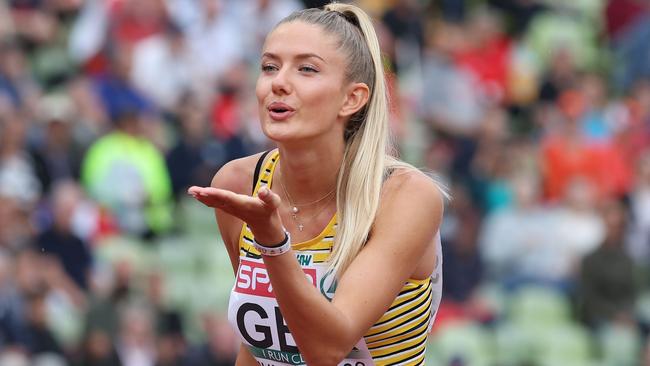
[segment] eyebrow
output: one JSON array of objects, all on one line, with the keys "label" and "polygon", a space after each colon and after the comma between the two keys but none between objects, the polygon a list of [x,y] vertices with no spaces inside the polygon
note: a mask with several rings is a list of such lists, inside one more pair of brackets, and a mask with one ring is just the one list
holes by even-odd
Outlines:
[{"label": "eyebrow", "polygon": [[[320,56],[314,53],[300,53],[302,54],[295,55],[294,59],[295,58],[297,59],[316,58],[327,64],[327,62]],[[269,52],[262,53],[262,57],[266,57],[274,59],[279,59],[281,58],[277,55]]]}]

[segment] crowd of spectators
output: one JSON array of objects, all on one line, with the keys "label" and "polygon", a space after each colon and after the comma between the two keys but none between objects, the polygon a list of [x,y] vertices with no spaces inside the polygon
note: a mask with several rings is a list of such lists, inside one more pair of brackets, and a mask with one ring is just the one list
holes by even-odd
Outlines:
[{"label": "crowd of spectators", "polygon": [[[143,365],[233,365],[238,346],[223,313],[233,277],[210,211],[194,204],[184,193],[189,185],[208,185],[213,174],[229,160],[271,147],[259,128],[254,90],[263,38],[281,18],[300,8],[324,5],[322,0],[8,0],[0,2],[0,365]],[[441,230],[444,255],[444,294],[431,339],[431,361],[443,365],[650,365],[650,50],[650,0],[358,0],[374,17],[389,74],[392,128],[401,158],[435,173],[451,192]]]}]

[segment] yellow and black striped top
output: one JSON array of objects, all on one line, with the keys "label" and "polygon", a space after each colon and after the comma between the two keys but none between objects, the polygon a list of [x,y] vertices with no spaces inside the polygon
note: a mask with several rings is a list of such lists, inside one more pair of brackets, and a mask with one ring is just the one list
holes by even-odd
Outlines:
[{"label": "yellow and black striped top", "polygon": [[[441,275],[441,260],[438,260],[436,269],[431,277],[423,280],[408,280],[386,313],[368,330],[363,339],[375,365],[424,365],[427,337],[440,301],[442,280]],[[326,227],[317,237],[304,242],[291,244],[299,262],[303,267],[316,266],[326,267],[332,248],[336,231],[337,219],[335,214]],[[280,157],[277,150],[272,152],[261,170],[260,175],[254,190],[254,194],[264,185],[271,186],[275,168]],[[243,225],[240,237],[240,259],[245,258],[255,260],[262,258],[253,245],[253,235],[247,226]],[[331,299],[332,293],[328,293],[328,285],[320,291]],[[438,237],[438,253],[440,253],[440,246]]]}]

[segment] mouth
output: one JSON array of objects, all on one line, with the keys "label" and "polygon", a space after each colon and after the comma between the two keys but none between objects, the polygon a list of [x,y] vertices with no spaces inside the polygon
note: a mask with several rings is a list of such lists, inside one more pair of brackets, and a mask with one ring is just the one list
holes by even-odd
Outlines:
[{"label": "mouth", "polygon": [[267,108],[269,112],[270,117],[274,120],[279,121],[285,120],[289,118],[295,113],[295,109],[286,104],[277,102],[273,102]]}]

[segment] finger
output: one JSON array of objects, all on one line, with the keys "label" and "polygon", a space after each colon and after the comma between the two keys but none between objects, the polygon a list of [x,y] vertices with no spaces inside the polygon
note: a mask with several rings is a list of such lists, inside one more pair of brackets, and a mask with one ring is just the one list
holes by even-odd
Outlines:
[{"label": "finger", "polygon": [[202,188],[197,186],[193,186],[189,188],[188,187],[187,194],[189,195],[196,199],[198,199],[199,192],[200,192]]},{"label": "finger", "polygon": [[262,187],[258,192],[258,196],[269,210],[274,210],[279,208],[281,202],[281,198],[276,194],[266,187]]},{"label": "finger", "polygon": [[258,198],[236,193],[231,191],[210,187],[202,190],[198,195],[211,199],[211,202],[217,203],[223,206],[231,206],[237,209],[251,212],[262,208],[261,202]]},{"label": "finger", "polygon": [[187,193],[192,195],[196,195],[201,189],[201,187],[196,186],[192,186],[188,188]]},{"label": "finger", "polygon": [[228,191],[223,190],[211,187],[201,187],[193,186],[188,189],[188,194],[192,195],[195,199],[207,206],[217,208],[225,205],[228,203],[229,199]]}]

